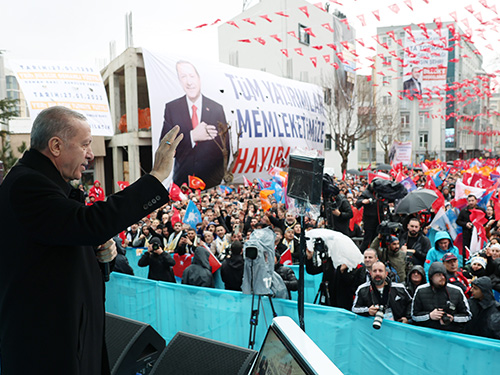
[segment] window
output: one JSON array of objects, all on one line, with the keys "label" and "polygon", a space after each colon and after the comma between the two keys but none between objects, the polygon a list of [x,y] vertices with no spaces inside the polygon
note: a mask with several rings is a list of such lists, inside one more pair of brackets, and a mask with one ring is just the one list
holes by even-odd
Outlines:
[{"label": "window", "polygon": [[409,141],[410,139],[410,133],[408,132],[402,132],[400,136],[401,137],[401,141],[404,142]]},{"label": "window", "polygon": [[310,44],[310,35],[306,32],[307,26],[305,26],[301,24],[299,24],[298,27],[299,38],[299,42],[303,44],[308,45]]},{"label": "window", "polygon": [[385,105],[391,105],[392,103],[392,97],[390,96],[383,96],[382,99],[382,104]]},{"label": "window", "polygon": [[239,55],[238,51],[234,51],[229,54],[229,65],[231,65],[237,67],[239,66]]},{"label": "window", "polygon": [[383,78],[383,86],[390,86],[392,82],[392,78],[391,76],[387,76]]},{"label": "window", "polygon": [[419,112],[419,127],[422,128],[428,127],[430,122],[430,118],[428,116],[428,112]]},{"label": "window", "polygon": [[325,137],[324,146],[324,150],[326,151],[330,151],[332,147],[332,138],[330,134],[326,134]]},{"label": "window", "polygon": [[383,116],[383,126],[388,128],[391,127],[392,123],[392,116],[388,115],[384,115],[386,116]]},{"label": "window", "polygon": [[428,147],[428,133],[426,132],[420,132],[419,135],[419,147],[422,149],[427,149]]},{"label": "window", "polygon": [[401,113],[401,127],[404,128],[409,128],[410,118],[410,114],[408,113]]}]

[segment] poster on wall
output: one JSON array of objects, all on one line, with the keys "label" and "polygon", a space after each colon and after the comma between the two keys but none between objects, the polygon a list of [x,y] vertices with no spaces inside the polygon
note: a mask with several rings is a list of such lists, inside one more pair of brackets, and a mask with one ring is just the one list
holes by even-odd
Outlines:
[{"label": "poster on wall", "polygon": [[437,32],[428,28],[426,31],[422,30],[411,30],[411,34],[407,32],[405,34],[404,46],[403,91],[403,96],[430,95],[439,86],[444,86],[446,82],[448,59],[448,35],[447,31],[441,31]]},{"label": "poster on wall", "polygon": [[[268,176],[268,171],[274,167],[286,168],[288,155],[296,149],[315,150],[323,156],[325,117],[323,107],[323,93],[320,87],[310,84],[282,78],[260,71],[233,67],[222,63],[205,61],[201,59],[159,54],[143,50],[151,109],[153,154],[157,148],[160,140],[173,126],[178,125],[184,137],[177,149],[173,173],[169,178],[179,186],[188,182],[188,176],[195,176],[202,179],[208,188],[224,183],[225,172],[233,161],[234,183],[243,183],[243,176],[249,179]],[[233,155],[237,148],[240,154],[234,159]]]},{"label": "poster on wall", "polygon": [[53,61],[45,60],[12,60],[10,64],[27,102],[31,119],[34,120],[41,111],[52,106],[63,106],[79,112],[85,115],[91,128],[92,135],[99,136],[114,136],[114,131],[109,109],[107,96],[99,70],[90,64],[74,62]]}]

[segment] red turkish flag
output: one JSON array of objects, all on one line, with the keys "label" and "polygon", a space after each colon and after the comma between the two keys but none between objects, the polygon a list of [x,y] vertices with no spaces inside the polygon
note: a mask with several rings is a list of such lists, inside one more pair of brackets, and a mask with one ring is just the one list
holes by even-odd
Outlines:
[{"label": "red turkish flag", "polygon": [[207,250],[209,254],[209,263],[212,269],[212,273],[214,273],[221,267],[221,263],[220,262],[214,255],[210,250]]},{"label": "red turkish flag", "polygon": [[131,184],[127,181],[117,181],[118,187],[119,185],[120,190],[123,190]]},{"label": "red turkish flag", "polygon": [[293,264],[292,259],[291,253],[290,249],[287,249],[286,251],[281,254],[280,263],[287,266]]},{"label": "red turkish flag", "polygon": [[198,177],[194,176],[188,176],[189,186],[189,187],[193,189],[197,189],[204,190],[206,186],[206,185],[202,179]]},{"label": "red turkish flag", "polygon": [[187,197],[183,194],[181,190],[176,184],[172,182],[169,190],[169,194],[171,199],[175,201],[187,200]]},{"label": "red turkish flag", "polygon": [[174,252],[173,257],[176,263],[173,267],[173,271],[175,276],[182,278],[183,273],[186,268],[190,265],[191,265],[193,255],[192,254],[188,254],[180,255]]},{"label": "red turkish flag", "polygon": [[173,227],[177,222],[182,222],[179,211],[174,207],[172,208],[174,213],[172,216],[171,221]]}]

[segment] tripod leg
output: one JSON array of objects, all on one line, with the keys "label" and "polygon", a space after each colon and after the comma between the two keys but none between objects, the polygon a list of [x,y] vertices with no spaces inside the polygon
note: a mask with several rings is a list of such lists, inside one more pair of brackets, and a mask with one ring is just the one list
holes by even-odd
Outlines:
[{"label": "tripod leg", "polygon": [[249,345],[249,349],[253,349],[255,344],[256,330],[258,323],[259,311],[261,299],[261,298],[260,294],[258,297],[257,308],[254,308],[254,302],[255,296],[256,295],[252,294],[252,300],[251,313],[250,324]]},{"label": "tripod leg", "polygon": [[271,308],[272,309],[273,317],[277,317],[278,316],[276,312],[272,301],[272,297],[270,296],[268,296]]}]

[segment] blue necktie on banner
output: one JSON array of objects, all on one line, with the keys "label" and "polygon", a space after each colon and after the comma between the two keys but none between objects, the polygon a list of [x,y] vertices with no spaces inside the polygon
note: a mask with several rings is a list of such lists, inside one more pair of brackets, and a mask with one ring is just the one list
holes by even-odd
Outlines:
[{"label": "blue necktie on banner", "polygon": [[185,215],[183,221],[183,223],[190,225],[193,229],[196,229],[197,224],[202,222],[202,219],[201,214],[196,205],[190,200],[186,209]]}]

